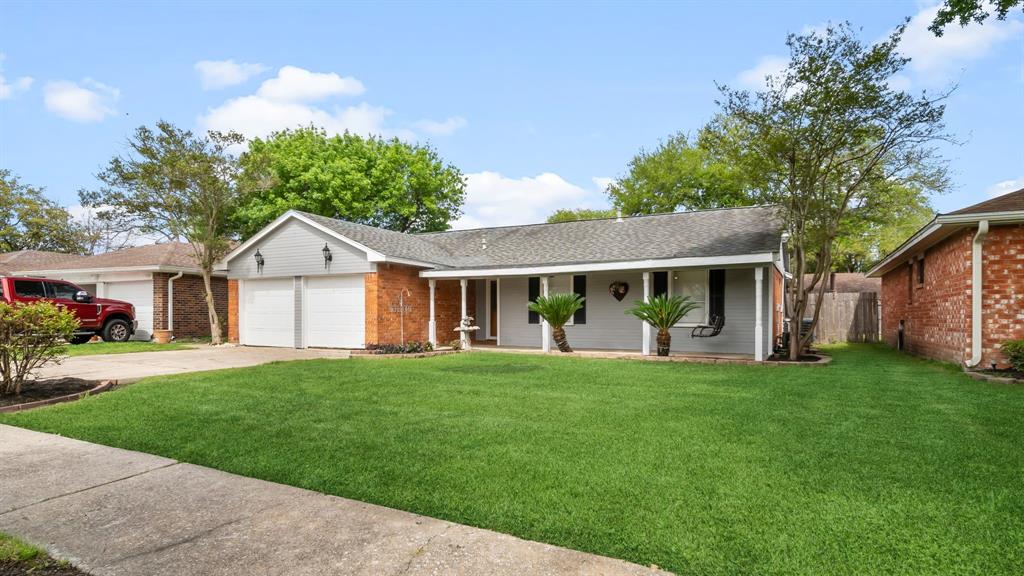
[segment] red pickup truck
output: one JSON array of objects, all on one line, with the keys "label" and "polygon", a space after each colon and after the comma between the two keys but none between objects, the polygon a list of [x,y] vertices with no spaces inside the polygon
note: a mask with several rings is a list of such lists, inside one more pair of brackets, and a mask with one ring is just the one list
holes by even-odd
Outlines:
[{"label": "red pickup truck", "polygon": [[24,277],[0,277],[0,300],[9,303],[47,301],[73,312],[79,320],[80,326],[71,341],[72,345],[86,343],[95,335],[99,335],[105,342],[123,342],[129,340],[137,327],[134,306],[127,302],[113,299],[95,298],[86,291],[72,283],[60,280]]}]

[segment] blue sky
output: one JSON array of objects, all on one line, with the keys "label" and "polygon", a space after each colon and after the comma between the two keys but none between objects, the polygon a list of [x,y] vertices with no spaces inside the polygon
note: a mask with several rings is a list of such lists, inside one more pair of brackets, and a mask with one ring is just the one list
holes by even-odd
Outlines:
[{"label": "blue sky", "polygon": [[907,16],[913,19],[902,49],[915,60],[898,82],[912,90],[960,86],[948,103],[947,124],[966,144],[943,150],[951,162],[956,191],[933,200],[939,211],[948,211],[1024,185],[1024,17],[948,31],[941,40],[926,32],[934,2],[837,2],[624,3],[620,4],[492,3],[216,3],[3,3],[0,7],[0,164],[68,206],[77,204],[77,189],[97,185],[93,175],[123,144],[134,127],[163,118],[192,129],[233,128],[252,135],[314,121],[330,130],[382,133],[430,143],[469,176],[469,198],[459,227],[536,222],[558,207],[605,207],[602,184],[624,172],[627,162],[639,150],[677,131],[694,132],[715,113],[715,82],[754,86],[785,57],[785,35],[832,21],[851,20],[869,41],[880,38]]}]

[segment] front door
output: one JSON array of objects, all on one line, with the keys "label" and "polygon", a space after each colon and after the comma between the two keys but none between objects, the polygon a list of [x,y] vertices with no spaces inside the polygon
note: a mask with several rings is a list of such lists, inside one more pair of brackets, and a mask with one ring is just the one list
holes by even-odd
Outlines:
[{"label": "front door", "polygon": [[488,310],[488,338],[496,340],[498,332],[498,289],[497,280],[488,280],[487,283],[489,307]]}]

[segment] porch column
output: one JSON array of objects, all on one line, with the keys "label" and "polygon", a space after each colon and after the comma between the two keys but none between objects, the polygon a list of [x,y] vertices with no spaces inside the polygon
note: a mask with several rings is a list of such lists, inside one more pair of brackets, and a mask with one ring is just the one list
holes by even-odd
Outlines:
[{"label": "porch column", "polygon": [[[541,316],[542,346],[542,352],[550,352],[551,332],[548,322]],[[548,298],[549,292],[549,278],[546,276],[540,276],[541,288],[541,295]]]},{"label": "porch column", "polygon": [[[650,327],[646,322],[642,322],[642,355],[650,355],[651,349],[651,332]],[[643,301],[648,302],[651,295],[651,289],[650,272],[645,271],[642,275],[643,279]]]},{"label": "porch column", "polygon": [[[467,288],[468,280],[464,278],[459,280],[461,292],[461,310],[460,325],[463,318],[467,317]],[[460,343],[463,349],[467,349],[468,339],[468,332],[462,331],[460,333]]]},{"label": "porch column", "polygon": [[429,309],[428,332],[428,339],[432,346],[436,347],[437,345],[436,323],[435,316],[435,300],[436,280],[432,278],[428,279],[429,293]]},{"label": "porch column", "polygon": [[763,338],[763,277],[764,267],[754,267],[755,293],[755,346],[754,357],[756,361],[764,361]]}]

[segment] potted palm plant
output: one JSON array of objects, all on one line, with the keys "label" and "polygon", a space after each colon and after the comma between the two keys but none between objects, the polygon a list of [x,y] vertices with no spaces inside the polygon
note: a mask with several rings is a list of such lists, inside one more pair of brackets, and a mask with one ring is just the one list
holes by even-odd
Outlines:
[{"label": "potted palm plant", "polygon": [[559,350],[564,353],[574,352],[568,343],[564,327],[573,316],[575,312],[582,308],[585,298],[575,293],[554,293],[547,296],[539,296],[536,301],[528,303],[529,309],[544,318],[551,327],[553,338]]},{"label": "potted palm plant", "polygon": [[647,302],[641,301],[636,301],[633,308],[628,309],[624,313],[634,315],[642,321],[658,329],[657,342],[657,356],[669,356],[671,337],[669,329],[673,327],[687,314],[693,310],[699,308],[699,304],[689,297],[676,295],[670,297],[665,295],[658,295],[650,298]]}]

